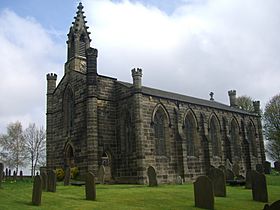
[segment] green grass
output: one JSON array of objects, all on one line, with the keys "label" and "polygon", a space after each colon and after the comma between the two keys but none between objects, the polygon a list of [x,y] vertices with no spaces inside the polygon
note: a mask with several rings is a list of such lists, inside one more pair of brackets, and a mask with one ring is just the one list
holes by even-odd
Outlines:
[{"label": "green grass", "polygon": [[[153,188],[141,185],[97,185],[97,201],[89,201],[85,200],[84,186],[80,187],[74,186],[62,186],[62,182],[58,184],[56,193],[47,192],[43,192],[42,199],[42,205],[39,207],[31,205],[32,187],[31,180],[28,181],[19,181],[14,183],[8,182],[2,183],[2,189],[0,189],[0,210],[7,210],[14,209],[18,210],[31,209],[35,210],[39,209],[58,210],[64,209],[71,210],[85,210],[89,209],[100,210],[140,210],[144,209],[159,210],[176,210],[185,209],[190,210],[199,209],[194,207],[193,184],[175,185],[163,185]],[[252,201],[251,190],[247,190],[242,187],[233,187],[227,186],[227,197],[223,198],[215,198],[215,210],[263,210],[264,203]],[[280,176],[275,176],[269,175],[267,179],[269,198],[270,203],[280,199]]]}]

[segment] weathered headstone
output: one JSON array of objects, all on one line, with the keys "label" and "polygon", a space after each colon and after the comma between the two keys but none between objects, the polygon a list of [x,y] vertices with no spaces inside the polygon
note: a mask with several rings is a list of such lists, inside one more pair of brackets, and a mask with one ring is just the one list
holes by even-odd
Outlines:
[{"label": "weathered headstone", "polygon": [[263,166],[262,164],[256,164],[256,171],[260,173],[264,173]]},{"label": "weathered headstone", "polygon": [[47,191],[50,192],[56,192],[56,174],[54,170],[48,170],[47,173]]},{"label": "weathered headstone", "polygon": [[280,200],[278,200],[276,201],[270,205],[269,204],[265,204],[264,209],[262,210],[280,210]]},{"label": "weathered headstone", "polygon": [[86,200],[96,200],[96,193],[95,178],[93,174],[94,173],[88,172],[86,175],[85,192],[86,190]]},{"label": "weathered headstone", "polygon": [[3,163],[0,163],[0,188],[1,186],[3,178],[4,179],[3,175],[4,165]]},{"label": "weathered headstone", "polygon": [[9,177],[11,177],[11,169],[9,169],[8,174]]},{"label": "weathered headstone", "polygon": [[268,202],[268,196],[267,191],[266,178],[264,174],[258,172],[253,170],[251,174],[252,178],[252,190],[253,200],[263,202]]},{"label": "weathered headstone", "polygon": [[274,168],[276,171],[280,171],[280,161],[275,161],[274,164]]},{"label": "weathered headstone", "polygon": [[70,185],[70,180],[71,174],[70,167],[67,167],[65,170],[64,182],[64,186],[66,186]]},{"label": "weathered headstone", "polygon": [[210,169],[209,177],[213,183],[214,195],[220,197],[226,197],[226,184],[225,175],[223,171],[219,169],[215,168],[211,168],[213,169]]},{"label": "weathered headstone", "polygon": [[225,165],[226,169],[228,169],[232,170],[232,164],[229,159],[226,159],[226,161]]},{"label": "weathered headstone", "polygon": [[105,167],[102,165],[101,165],[98,172],[98,181],[102,184],[104,184],[105,176]]},{"label": "weathered headstone", "polygon": [[229,169],[227,169],[226,172],[226,180],[234,180],[234,173]]},{"label": "weathered headstone", "polygon": [[233,172],[235,177],[239,175],[240,171],[240,169],[239,164],[235,163],[234,165],[233,163],[232,170]]},{"label": "weathered headstone", "polygon": [[47,172],[46,171],[42,171],[41,175],[42,181],[42,190],[47,190],[48,183],[47,179],[48,180]]},{"label": "weathered headstone", "polygon": [[5,176],[8,177],[9,176],[8,172],[8,168],[6,168],[5,172]]},{"label": "weathered headstone", "polygon": [[17,175],[16,171],[13,171],[13,181],[16,181],[17,177]]},{"label": "weathered headstone", "polygon": [[21,169],[20,174],[20,179],[22,182],[23,178],[23,171]]},{"label": "weathered headstone", "polygon": [[182,180],[181,176],[177,176],[176,180],[176,184],[181,185],[183,184],[183,178]]},{"label": "weathered headstone", "polygon": [[32,200],[32,204],[37,206],[41,205],[42,188],[42,181],[41,176],[37,175],[36,177],[35,175],[33,186]]},{"label": "weathered headstone", "polygon": [[252,172],[253,171],[249,170],[247,171],[246,172],[245,185],[245,189],[252,189]]},{"label": "weathered headstone", "polygon": [[149,166],[147,172],[148,176],[149,184],[150,187],[154,186],[158,186],[157,177],[155,169],[151,166]]},{"label": "weathered headstone", "polygon": [[195,206],[199,208],[210,209],[214,209],[214,195],[213,186],[211,180],[206,176],[199,176],[195,182],[194,183],[194,192],[195,202]]},{"label": "weathered headstone", "polygon": [[264,164],[264,173],[266,174],[270,174],[271,172],[271,163],[269,161],[265,161]]}]

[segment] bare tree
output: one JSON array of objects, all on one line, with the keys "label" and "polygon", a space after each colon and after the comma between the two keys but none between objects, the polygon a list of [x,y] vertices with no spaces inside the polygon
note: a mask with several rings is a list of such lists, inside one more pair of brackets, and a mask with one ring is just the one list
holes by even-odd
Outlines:
[{"label": "bare tree", "polygon": [[273,98],[266,104],[264,115],[264,128],[265,134],[267,141],[266,149],[267,153],[272,159],[273,160],[280,160],[280,94],[273,96]]},{"label": "bare tree", "polygon": [[253,101],[251,97],[245,95],[243,96],[237,97],[236,102],[239,108],[246,111],[250,112],[254,112],[254,110]]},{"label": "bare tree", "polygon": [[31,162],[31,175],[34,176],[38,165],[44,164],[45,160],[46,153],[45,152],[46,138],[45,131],[43,127],[39,128],[36,127],[35,123],[31,123],[33,124],[29,124],[28,128],[26,128],[24,132],[24,136],[26,144],[26,149],[28,153],[28,158]]},{"label": "bare tree", "polygon": [[2,148],[1,157],[4,163],[10,168],[15,168],[17,174],[20,166],[24,166],[26,162],[26,158],[25,139],[23,138],[23,134],[22,127],[21,123],[17,121],[18,122],[12,123],[10,123],[7,127],[7,134],[1,134],[0,137],[0,145]]}]

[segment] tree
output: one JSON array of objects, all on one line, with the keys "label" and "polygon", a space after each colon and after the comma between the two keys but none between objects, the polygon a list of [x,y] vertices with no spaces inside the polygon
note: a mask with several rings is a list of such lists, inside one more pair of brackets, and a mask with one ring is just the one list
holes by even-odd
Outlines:
[{"label": "tree", "polygon": [[43,127],[39,128],[36,127],[35,123],[31,123],[33,124],[29,124],[28,128],[25,129],[24,133],[24,137],[26,144],[26,149],[28,153],[28,159],[30,160],[31,164],[31,176],[35,176],[35,171],[37,168],[37,166],[45,163],[45,159],[46,153],[45,154],[46,142],[46,138],[45,131]]},{"label": "tree", "polygon": [[271,158],[273,160],[280,160],[280,94],[278,94],[273,97],[266,105],[264,115],[264,133],[268,142],[267,141],[266,149],[267,153]]},{"label": "tree", "polygon": [[251,97],[245,95],[243,96],[237,97],[236,102],[237,106],[241,109],[249,112],[254,112],[254,110],[253,101]]},{"label": "tree", "polygon": [[17,173],[18,173],[18,169],[20,166],[24,166],[26,162],[26,158],[25,139],[23,138],[23,134],[22,127],[21,123],[17,121],[18,122],[12,123],[10,123],[7,127],[7,134],[1,134],[0,137],[0,145],[2,148],[1,156],[2,154],[2,159],[6,165],[10,168],[15,168],[16,172]]}]

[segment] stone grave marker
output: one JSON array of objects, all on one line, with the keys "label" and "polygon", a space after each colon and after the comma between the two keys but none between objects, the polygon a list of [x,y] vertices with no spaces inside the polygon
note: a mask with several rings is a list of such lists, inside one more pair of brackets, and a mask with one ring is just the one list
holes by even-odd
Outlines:
[{"label": "stone grave marker", "polygon": [[176,184],[181,185],[183,184],[183,178],[182,180],[181,176],[177,176],[176,180]]},{"label": "stone grave marker", "polygon": [[280,200],[278,200],[276,201],[270,205],[269,204],[265,204],[264,209],[262,210],[280,210]]},{"label": "stone grave marker", "polygon": [[214,209],[214,194],[212,182],[207,176],[199,176],[195,182],[194,183],[194,192],[195,202],[195,206],[199,208],[210,209]]},{"label": "stone grave marker", "polygon": [[3,179],[4,179],[3,172],[4,168],[4,164],[2,163],[0,163],[0,187],[1,187]]},{"label": "stone grave marker", "polygon": [[256,164],[256,171],[260,173],[264,173],[263,165],[261,164]]},{"label": "stone grave marker", "polygon": [[274,168],[275,170],[280,172],[280,161],[275,161],[274,164]]},{"label": "stone grave marker", "polygon": [[226,197],[226,184],[225,175],[223,171],[219,169],[215,168],[211,168],[209,173],[209,177],[211,180],[213,184],[214,195],[218,197]]},{"label": "stone grave marker", "polygon": [[249,171],[246,171],[245,185],[245,189],[252,189],[252,173],[251,175],[252,171],[251,170],[247,170]]},{"label": "stone grave marker", "polygon": [[234,180],[234,173],[229,169],[227,169],[226,172],[226,180]]},{"label": "stone grave marker", "polygon": [[263,202],[268,202],[268,196],[267,191],[266,178],[264,174],[258,172],[253,170],[251,174],[252,180],[252,190],[253,200]]},{"label": "stone grave marker", "polygon": [[157,186],[158,186],[157,177],[155,169],[151,166],[149,166],[147,172],[148,176],[149,184],[150,187]]},{"label": "stone grave marker", "polygon": [[21,169],[20,174],[20,179],[22,182],[23,178],[23,171]]},{"label": "stone grave marker", "polygon": [[269,161],[265,161],[264,164],[264,173],[266,174],[270,174],[271,172],[271,163]]},{"label": "stone grave marker", "polygon": [[13,181],[16,181],[17,177],[17,175],[16,171],[13,171]]},{"label": "stone grave marker", "polygon": [[42,181],[42,190],[46,191],[47,189],[48,183],[47,179],[48,180],[47,172],[46,171],[42,171],[41,175]]},{"label": "stone grave marker", "polygon": [[5,176],[8,177],[9,176],[8,172],[8,168],[6,168],[5,172]]},{"label": "stone grave marker", "polygon": [[33,185],[32,202],[33,205],[37,205],[37,206],[41,205],[42,189],[42,181],[41,176],[37,175],[38,176],[35,176]]},{"label": "stone grave marker", "polygon": [[101,165],[98,172],[98,181],[102,184],[104,184],[105,178],[105,167],[102,165]]},{"label": "stone grave marker", "polygon": [[47,173],[47,191],[50,192],[56,192],[56,174],[54,170],[48,170]]},{"label": "stone grave marker", "polygon": [[239,176],[240,170],[239,164],[235,163],[234,165],[233,163],[232,170],[233,172],[235,177],[238,176]]},{"label": "stone grave marker", "polygon": [[64,186],[66,186],[70,185],[70,181],[71,173],[70,167],[66,167],[65,171],[64,182]]},{"label": "stone grave marker", "polygon": [[9,169],[8,174],[9,177],[11,177],[11,169]]},{"label": "stone grave marker", "polygon": [[86,192],[86,200],[96,200],[96,191],[95,178],[93,174],[94,173],[88,172],[86,176],[85,190]]}]

